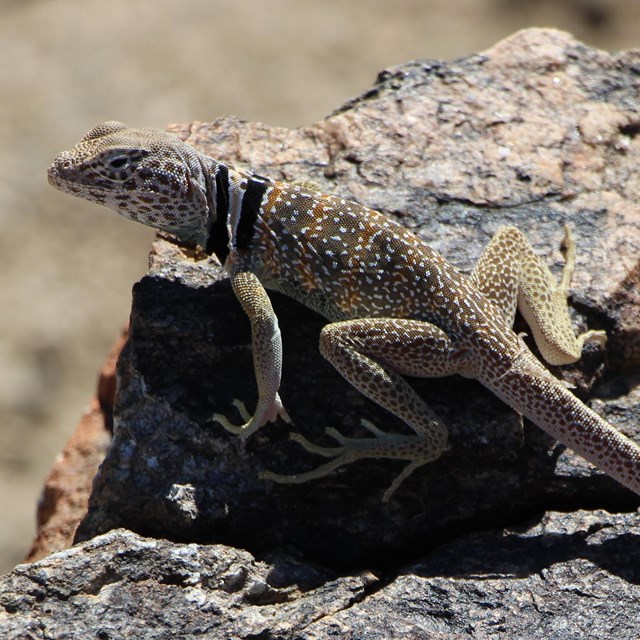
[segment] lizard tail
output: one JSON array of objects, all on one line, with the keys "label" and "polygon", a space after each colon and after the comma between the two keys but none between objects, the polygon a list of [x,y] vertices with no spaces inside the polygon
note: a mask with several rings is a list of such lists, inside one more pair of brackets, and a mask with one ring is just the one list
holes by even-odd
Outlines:
[{"label": "lizard tail", "polygon": [[499,379],[484,383],[499,397],[553,437],[632,491],[640,496],[640,446],[615,428],[586,406],[547,371],[536,362],[527,362],[526,367],[515,367]]}]

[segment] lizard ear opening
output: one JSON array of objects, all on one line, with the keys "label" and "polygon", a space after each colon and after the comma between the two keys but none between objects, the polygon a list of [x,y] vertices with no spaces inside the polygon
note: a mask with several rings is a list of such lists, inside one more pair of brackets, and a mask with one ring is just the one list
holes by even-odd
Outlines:
[{"label": "lizard ear opening", "polygon": [[196,204],[196,210],[201,211],[204,219],[209,214],[209,208],[206,196],[202,186],[194,176],[188,175],[187,178],[187,186],[186,197],[192,202]]}]

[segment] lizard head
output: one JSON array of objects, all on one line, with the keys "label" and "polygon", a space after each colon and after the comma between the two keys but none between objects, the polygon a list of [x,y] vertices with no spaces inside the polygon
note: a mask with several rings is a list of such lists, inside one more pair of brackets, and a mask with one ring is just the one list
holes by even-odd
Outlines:
[{"label": "lizard head", "polygon": [[172,134],[158,129],[131,129],[122,123],[111,121],[99,125],[90,130],[75,147],[58,155],[49,168],[48,177],[50,184],[65,192],[107,206],[125,217],[168,232],[187,242],[202,243],[207,237],[206,229],[209,212],[204,164],[204,156]]}]

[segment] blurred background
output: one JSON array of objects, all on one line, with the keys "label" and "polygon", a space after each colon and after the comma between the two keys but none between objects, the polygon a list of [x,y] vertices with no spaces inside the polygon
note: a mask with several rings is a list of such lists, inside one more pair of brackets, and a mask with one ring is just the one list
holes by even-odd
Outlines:
[{"label": "blurred background", "polygon": [[640,47],[640,1],[629,0],[263,0],[0,0],[0,575],[22,560],[33,536],[36,502],[44,478],[95,389],[97,375],[109,348],[128,318],[131,285],[144,274],[153,231],[123,220],[108,211],[54,191],[46,182],[46,167],[58,152],[71,146],[92,126],[106,119],[119,119],[130,125],[163,127],[171,122],[210,121],[224,114],[292,128],[319,120],[350,97],[368,89],[381,69],[415,58],[450,59],[481,51],[517,30],[531,26],[553,26],[569,31],[588,44],[609,50]]}]

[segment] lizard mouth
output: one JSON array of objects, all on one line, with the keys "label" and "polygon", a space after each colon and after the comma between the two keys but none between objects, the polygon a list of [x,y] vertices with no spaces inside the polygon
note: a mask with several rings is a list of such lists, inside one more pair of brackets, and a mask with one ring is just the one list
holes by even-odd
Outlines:
[{"label": "lizard mouth", "polygon": [[49,167],[47,174],[49,184],[59,190],[69,194],[91,200],[100,204],[105,204],[107,196],[112,191],[104,186],[94,183],[87,185],[78,180],[78,175],[73,178],[65,176],[66,170],[70,168],[70,164],[63,159],[56,159],[53,164]]},{"label": "lizard mouth", "polygon": [[[49,169],[48,174],[48,183],[59,190],[69,194],[85,198],[89,198],[89,192],[81,187],[77,182],[66,179],[54,170]],[[90,192],[90,199],[101,204],[105,203],[108,190],[92,184]]]}]

